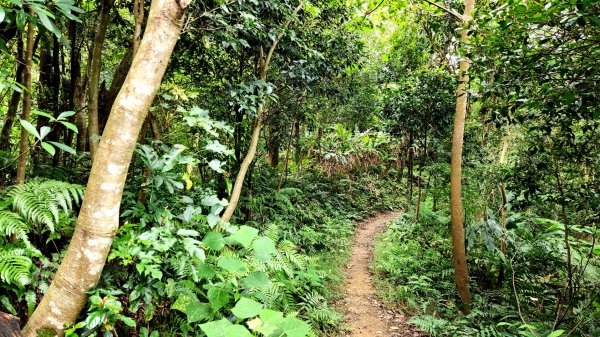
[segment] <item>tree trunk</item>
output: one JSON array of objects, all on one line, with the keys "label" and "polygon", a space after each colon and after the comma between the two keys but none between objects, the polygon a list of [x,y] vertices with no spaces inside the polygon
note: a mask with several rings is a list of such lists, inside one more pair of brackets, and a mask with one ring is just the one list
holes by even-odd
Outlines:
[{"label": "tree trunk", "polygon": [[[251,140],[248,151],[241,164],[232,191],[228,206],[221,217],[221,223],[227,223],[231,219],[239,201],[246,173],[256,154],[263,120],[263,107],[258,107],[257,116],[255,119]],[[283,37],[292,20],[292,18],[287,20],[283,26],[284,29],[276,38],[270,48],[265,59],[262,56],[262,47],[260,50],[260,79],[266,82],[268,69],[274,52],[278,44]],[[303,6],[303,1],[298,5],[291,16],[296,16],[297,14]]]},{"label": "tree trunk", "polygon": [[[32,70],[33,48],[34,32],[35,28],[33,24],[29,22],[27,33],[27,38],[24,62],[25,66],[23,76],[24,93],[23,94],[23,109],[21,117],[21,120],[28,121],[30,116],[32,100],[31,96],[32,84]],[[18,163],[17,169],[16,184],[23,184],[25,181],[25,177],[29,148],[29,134],[25,128],[21,128]]]},{"label": "tree trunk", "polygon": [[[13,124],[18,112],[18,109],[21,98],[21,92],[14,90],[11,96],[5,121],[0,134],[0,150],[10,150],[10,137]],[[17,53],[16,60],[17,66],[16,70],[15,81],[22,84],[23,82],[25,68],[24,55],[24,48],[21,32],[17,36]]]},{"label": "tree trunk", "polygon": [[419,175],[418,180],[418,193],[416,206],[415,217],[415,222],[419,222],[420,207],[421,203],[422,185],[422,180],[421,175]]},{"label": "tree trunk", "polygon": [[[470,64],[469,60],[464,55],[459,64],[459,82],[456,95],[457,96],[453,135],[451,161],[450,188],[451,186],[450,202],[452,229],[453,249],[453,254],[456,282],[460,297],[463,303],[462,311],[466,314],[470,313],[471,302],[470,291],[468,285],[468,276],[464,237],[461,183],[462,159],[463,141],[466,115],[468,100],[468,94],[466,90],[469,79],[468,71]],[[464,46],[468,41],[469,24],[472,19],[470,15],[474,8],[474,0],[466,0],[463,18],[463,29],[461,35],[461,41]]]},{"label": "tree trunk", "polygon": [[287,175],[287,171],[289,159],[289,155],[291,148],[291,143],[293,138],[294,132],[294,123],[292,123],[292,126],[290,131],[290,135],[288,141],[286,155],[284,161],[284,167],[281,173],[280,174],[278,186],[277,191],[279,192],[281,189],[283,181],[284,175]]},{"label": "tree trunk", "polygon": [[103,134],[111,109],[118,94],[124,82],[132,63],[133,56],[133,52],[132,48],[128,48],[122,58],[112,77],[111,84],[108,90],[102,90],[102,95],[99,96],[100,100],[98,104],[98,130],[100,135]]},{"label": "tree trunk", "polygon": [[90,76],[88,86],[88,116],[89,120],[88,125],[88,130],[90,154],[92,161],[95,159],[96,152],[98,147],[100,134],[99,129],[98,113],[99,107],[99,94],[100,76],[102,65],[101,57],[103,44],[105,37],[109,19],[109,15],[114,4],[114,0],[102,0],[102,9],[97,24],[89,60]]},{"label": "tree trunk", "polygon": [[23,331],[25,337],[36,337],[38,331],[48,331],[60,336],[64,335],[64,326],[73,323],[86,302],[86,292],[97,284],[119,224],[119,208],[127,172],[140,130],[159,86],[175,44],[180,34],[184,11],[190,1],[160,0],[153,0],[151,8],[146,32],[125,82],[115,102],[106,127],[105,135],[99,144],[88,182],[85,197],[70,245],[49,289],[29,320]]}]

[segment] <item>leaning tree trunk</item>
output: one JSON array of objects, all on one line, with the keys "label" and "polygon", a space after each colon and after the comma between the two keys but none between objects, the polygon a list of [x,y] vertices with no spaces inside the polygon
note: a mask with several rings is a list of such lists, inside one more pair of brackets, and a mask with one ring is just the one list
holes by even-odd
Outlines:
[{"label": "leaning tree trunk", "polygon": [[[470,64],[468,57],[464,56],[459,63],[459,81],[456,95],[457,96],[453,135],[451,161],[450,188],[451,188],[450,201],[452,229],[453,249],[453,254],[456,282],[460,297],[463,303],[463,312],[468,315],[472,303],[468,283],[468,276],[464,238],[462,199],[461,190],[462,156],[465,122],[468,100],[468,94],[466,90],[469,79],[468,71]],[[461,41],[464,46],[468,41],[468,26],[472,19],[471,14],[474,8],[474,0],[466,0],[464,12],[462,20],[463,28],[461,35]]]},{"label": "leaning tree trunk", "polygon": [[93,42],[89,61],[90,75],[88,87],[89,92],[88,99],[88,115],[89,119],[88,126],[88,131],[90,154],[92,161],[94,160],[99,142],[99,124],[98,120],[100,75],[102,62],[101,60],[102,50],[108,24],[109,15],[115,0],[105,0],[100,3],[102,3],[102,10],[98,19]]},{"label": "leaning tree trunk", "polygon": [[[34,36],[34,32],[35,28],[33,24],[29,22],[27,34],[26,48],[24,62],[25,60],[25,67],[23,75],[23,83],[24,87],[23,100],[23,107],[21,119],[28,122],[30,116],[32,101],[31,95],[32,85],[32,67]],[[29,150],[29,134],[25,128],[21,128],[19,148],[19,152],[16,181],[17,184],[23,184],[25,181],[26,168]]]},{"label": "leaning tree trunk", "polygon": [[[263,122],[263,107],[259,107],[252,134],[251,141],[248,151],[242,162],[234,183],[231,196],[227,207],[221,217],[221,223],[228,223],[237,207],[240,198],[245,177],[248,170],[256,154],[258,143]],[[260,79],[266,82],[269,65],[275,50],[278,44],[285,34],[283,30],[274,41],[269,50],[265,59],[262,58],[262,48],[260,55]],[[303,1],[298,5],[291,16],[294,17],[300,11],[303,6]],[[288,28],[293,18],[289,18],[283,26],[284,30]]]},{"label": "leaning tree trunk", "polygon": [[36,337],[38,331],[48,331],[60,336],[64,335],[64,326],[73,323],[86,302],[86,292],[97,284],[119,224],[119,209],[124,185],[128,169],[140,130],[159,86],[176,42],[180,34],[184,11],[190,1],[182,0],[153,0],[150,11],[147,28],[126,80],[114,104],[102,139],[99,145],[89,178],[85,197],[70,245],[49,289],[29,320],[23,331],[26,337]]}]

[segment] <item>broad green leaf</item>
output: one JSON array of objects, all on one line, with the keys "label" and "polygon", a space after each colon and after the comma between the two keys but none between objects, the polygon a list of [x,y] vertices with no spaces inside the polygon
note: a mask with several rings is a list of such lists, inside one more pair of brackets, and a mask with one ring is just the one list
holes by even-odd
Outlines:
[{"label": "broad green leaf", "polygon": [[38,139],[40,139],[42,138],[34,126],[29,122],[21,119],[20,122],[20,123],[24,129],[25,128],[27,131]]},{"label": "broad green leaf", "polygon": [[209,320],[212,316],[210,305],[207,303],[195,302],[191,302],[186,308],[186,314],[189,322],[192,323],[197,322],[203,320]]},{"label": "broad green leaf", "polygon": [[228,291],[224,289],[216,287],[213,287],[208,290],[207,297],[208,298],[211,306],[212,306],[213,310],[217,311],[220,309],[230,301],[232,297]]},{"label": "broad green leaf", "polygon": [[57,119],[67,118],[75,115],[77,113],[74,111],[65,111],[61,113],[60,113]]},{"label": "broad green leaf", "polygon": [[252,337],[252,335],[244,326],[237,324],[236,325],[232,325],[225,328],[225,336],[228,337]]},{"label": "broad green leaf", "polygon": [[61,121],[59,122],[67,128],[71,130],[75,133],[78,133],[78,128],[73,124],[69,122],[63,121]]},{"label": "broad green leaf", "polygon": [[287,337],[305,337],[310,330],[310,325],[294,317],[285,317],[279,325],[285,333]]},{"label": "broad green leaf", "polygon": [[265,262],[271,259],[272,256],[276,254],[277,251],[273,240],[267,237],[261,237],[253,242],[253,247],[254,255],[260,260]]},{"label": "broad green leaf", "polygon": [[262,304],[248,298],[242,297],[236,304],[234,308],[233,307],[232,312],[237,318],[244,319],[252,317],[257,316],[263,308]]},{"label": "broad green leaf", "polygon": [[547,336],[548,337],[556,337],[560,336],[564,334],[565,330],[558,330],[554,331]]},{"label": "broad green leaf", "polygon": [[52,156],[54,156],[56,152],[55,148],[50,144],[45,142],[41,142],[42,149],[43,148]]},{"label": "broad green leaf", "polygon": [[228,337],[224,330],[233,324],[226,319],[220,319],[222,320],[206,323],[200,325],[201,330],[209,337]]},{"label": "broad green leaf", "polygon": [[52,141],[49,141],[49,143],[66,152],[72,154],[76,154],[76,150],[69,146],[65,144]]},{"label": "broad green leaf", "polygon": [[215,232],[209,232],[205,237],[203,241],[204,244],[210,249],[214,250],[219,251],[223,249],[225,245],[225,241],[221,233]]},{"label": "broad green leaf", "polygon": [[175,310],[178,310],[186,314],[186,310],[188,306],[192,303],[199,302],[199,301],[195,294],[188,292],[183,292],[178,296],[177,300],[173,304],[171,308]]},{"label": "broad green leaf", "polygon": [[50,133],[51,129],[51,128],[47,126],[44,126],[40,128],[40,138],[42,139],[44,138]]},{"label": "broad green leaf", "polygon": [[243,285],[247,288],[254,289],[265,289],[271,286],[271,282],[267,274],[261,271],[255,271],[250,274],[242,280]]},{"label": "broad green leaf", "polygon": [[258,229],[247,226],[241,226],[239,230],[229,237],[235,241],[241,244],[243,247],[248,248],[250,247],[252,241],[256,238],[258,234]]},{"label": "broad green leaf", "polygon": [[221,268],[231,273],[246,271],[246,267],[244,263],[240,260],[236,258],[225,257],[223,256],[219,258],[218,263],[217,265]]}]

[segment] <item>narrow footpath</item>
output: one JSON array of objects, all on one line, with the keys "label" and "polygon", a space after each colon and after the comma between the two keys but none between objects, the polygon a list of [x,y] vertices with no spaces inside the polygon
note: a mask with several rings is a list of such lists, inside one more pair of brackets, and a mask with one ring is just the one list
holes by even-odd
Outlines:
[{"label": "narrow footpath", "polygon": [[375,337],[379,336],[396,337],[403,337],[426,336],[405,322],[407,318],[398,310],[386,308],[377,295],[373,282],[373,276],[369,266],[373,256],[374,241],[377,234],[385,230],[389,222],[398,217],[399,213],[385,213],[358,224],[347,271],[347,279],[345,283],[346,296],[343,302],[345,308],[346,318],[345,325],[349,328],[345,336],[358,337]]}]

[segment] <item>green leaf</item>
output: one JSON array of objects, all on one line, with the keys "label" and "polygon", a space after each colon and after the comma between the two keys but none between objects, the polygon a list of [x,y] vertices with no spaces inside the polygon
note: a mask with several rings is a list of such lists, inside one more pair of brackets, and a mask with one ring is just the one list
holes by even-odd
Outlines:
[{"label": "green leaf", "polygon": [[213,309],[213,310],[217,311],[227,304],[231,299],[231,295],[227,290],[217,287],[213,287],[208,290],[207,297]]},{"label": "green leaf", "polygon": [[231,234],[230,238],[239,243],[245,248],[249,248],[250,245],[252,241],[256,238],[258,234],[258,230],[254,228],[247,226],[241,226],[239,230],[232,235]]},{"label": "green leaf", "polygon": [[254,241],[253,245],[254,255],[260,260],[265,262],[270,260],[272,256],[276,254],[277,251],[273,240],[267,237],[261,237]]},{"label": "green leaf", "polygon": [[45,142],[41,142],[42,149],[43,148],[52,156],[54,156],[56,152],[55,148],[50,144]]},{"label": "green leaf", "polygon": [[120,320],[125,324],[130,327],[134,327],[136,326],[136,322],[131,318],[120,314],[117,316],[119,320]]},{"label": "green leaf", "polygon": [[175,310],[178,310],[184,313],[186,313],[187,308],[190,304],[195,302],[199,302],[199,301],[195,294],[187,292],[184,292],[179,295],[177,299],[173,304],[171,308]]},{"label": "green leaf", "polygon": [[271,282],[268,276],[265,272],[259,271],[253,272],[242,280],[243,285],[247,288],[254,289],[258,289],[260,290],[265,289],[271,286]]},{"label": "green leaf", "polygon": [[75,115],[77,113],[74,111],[65,111],[61,113],[60,113],[57,119],[67,118]]},{"label": "green leaf", "polygon": [[554,331],[547,336],[548,337],[556,337],[560,336],[564,334],[565,330],[558,330]]},{"label": "green leaf", "polygon": [[305,337],[310,330],[310,326],[306,323],[294,317],[286,317],[279,325],[286,334],[287,337]]},{"label": "green leaf", "polygon": [[263,308],[262,304],[248,298],[242,297],[236,304],[234,308],[231,310],[234,315],[240,319],[244,319],[252,317],[257,316]]},{"label": "green leaf", "polygon": [[203,241],[204,244],[210,249],[217,251],[219,251],[223,249],[225,245],[225,241],[221,233],[215,232],[209,232],[205,237]]},{"label": "green leaf", "polygon": [[47,126],[44,126],[40,128],[40,138],[42,139],[44,138],[50,133],[51,129],[51,128]]},{"label": "green leaf", "polygon": [[67,128],[71,130],[75,133],[78,133],[78,128],[73,124],[69,122],[63,121],[58,121]]},{"label": "green leaf", "polygon": [[23,128],[27,129],[25,130],[27,131],[38,139],[40,139],[42,138],[38,132],[33,125],[29,122],[25,120],[21,119],[20,122]]},{"label": "green leaf", "polygon": [[189,322],[192,323],[197,322],[201,320],[209,320],[212,316],[210,305],[208,303],[204,303],[197,301],[199,302],[193,302],[189,304],[186,308],[186,314]]},{"label": "green leaf", "polygon": [[217,265],[221,268],[231,273],[240,272],[246,271],[246,267],[244,263],[240,260],[236,258],[225,257],[223,256],[219,258],[218,263]]},{"label": "green leaf", "polygon": [[226,337],[252,337],[252,335],[244,326],[237,324],[236,325],[232,325],[227,327],[224,329]]},{"label": "green leaf", "polygon": [[5,15],[6,14],[4,9],[1,5],[0,7],[0,23],[4,20],[5,16]]},{"label": "green leaf", "polygon": [[206,323],[200,325],[201,330],[209,337],[228,337],[224,330],[233,324],[226,319],[220,319],[222,320]]},{"label": "green leaf", "polygon": [[50,143],[62,150],[68,153],[72,154],[76,154],[76,150],[69,146],[68,145],[52,141],[49,141],[49,144]]}]

